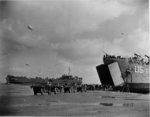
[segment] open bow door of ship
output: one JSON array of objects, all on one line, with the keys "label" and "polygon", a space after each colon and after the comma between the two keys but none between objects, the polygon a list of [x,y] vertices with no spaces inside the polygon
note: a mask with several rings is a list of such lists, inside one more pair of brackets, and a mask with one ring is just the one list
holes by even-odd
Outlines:
[{"label": "open bow door of ship", "polygon": [[115,62],[113,63],[108,65],[109,70],[114,84],[116,86],[118,86],[124,83],[124,81],[121,75],[121,72],[119,66],[117,62]]},{"label": "open bow door of ship", "polygon": [[111,73],[110,75],[109,69],[107,65],[101,64],[103,65],[100,65],[96,67],[100,80],[101,84],[104,85],[114,85],[113,82],[112,78],[111,77]]}]

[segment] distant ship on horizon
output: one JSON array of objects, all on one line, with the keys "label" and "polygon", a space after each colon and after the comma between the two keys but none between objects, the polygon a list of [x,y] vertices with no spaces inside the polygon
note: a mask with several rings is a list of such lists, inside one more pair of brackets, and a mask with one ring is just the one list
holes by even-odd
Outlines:
[{"label": "distant ship on horizon", "polygon": [[[127,85],[130,91],[141,92],[149,92],[150,90],[150,85],[149,74],[150,70],[149,67],[150,57],[146,55],[145,54],[145,58],[140,56],[141,55],[135,54],[134,53],[134,57],[125,57],[110,55],[107,54],[103,56],[103,60],[104,64],[99,65],[96,67],[100,80],[103,86],[104,85],[111,85],[115,87],[120,85],[125,84]],[[119,75],[120,73],[120,77]]]}]

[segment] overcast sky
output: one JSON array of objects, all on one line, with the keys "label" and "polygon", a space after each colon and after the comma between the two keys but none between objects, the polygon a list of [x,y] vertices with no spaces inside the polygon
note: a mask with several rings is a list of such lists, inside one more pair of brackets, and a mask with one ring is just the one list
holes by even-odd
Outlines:
[{"label": "overcast sky", "polygon": [[[102,58],[104,54],[103,51],[111,54],[129,56],[137,53],[142,55],[149,54],[149,6],[148,0],[27,0],[9,1],[3,2],[0,0],[0,68],[0,73],[1,81],[5,81],[5,77],[7,74],[18,75],[22,75],[30,77],[40,76],[45,77],[58,77],[65,73],[67,75],[69,66],[71,69],[71,74],[83,77],[84,83],[100,83],[96,70],[96,66],[103,63]],[[27,28],[28,24],[32,26],[32,31]]]}]

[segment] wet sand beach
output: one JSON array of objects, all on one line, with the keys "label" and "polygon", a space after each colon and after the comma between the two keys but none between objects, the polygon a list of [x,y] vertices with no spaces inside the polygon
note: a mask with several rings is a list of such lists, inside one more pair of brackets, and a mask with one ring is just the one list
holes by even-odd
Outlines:
[{"label": "wet sand beach", "polygon": [[[21,93],[13,95],[13,92],[2,93],[4,94],[0,96],[0,107],[1,115],[22,116],[92,116],[111,117],[149,117],[149,94],[124,93],[120,92],[98,91],[90,91],[83,93],[67,93],[47,95],[47,94],[34,96],[31,89],[28,87],[26,87],[26,94],[23,93],[24,90],[20,90]],[[27,96],[27,88],[29,92]]]}]

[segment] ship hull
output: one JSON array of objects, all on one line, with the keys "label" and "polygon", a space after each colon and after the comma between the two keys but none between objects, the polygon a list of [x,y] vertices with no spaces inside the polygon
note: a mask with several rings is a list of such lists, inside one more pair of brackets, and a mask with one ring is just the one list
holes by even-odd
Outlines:
[{"label": "ship hull", "polygon": [[7,76],[6,79],[6,83],[9,84],[15,84],[26,85],[39,84],[45,84],[46,82],[44,80],[40,79],[32,79],[20,77],[11,76]]},{"label": "ship hull", "polygon": [[[144,64],[140,63],[134,62],[129,61],[129,59],[123,58],[117,59],[119,58],[110,58],[108,57],[103,59],[105,67],[106,66],[108,66],[113,63],[116,62],[118,63],[121,73],[123,79],[125,84],[127,84],[129,86],[129,90],[133,92],[141,92],[145,93],[146,92],[150,92],[150,88],[149,71],[149,65]],[[99,70],[97,68],[98,74],[103,74],[100,70]],[[100,79],[102,79],[102,77],[100,77],[100,75],[99,75]]]},{"label": "ship hull", "polygon": [[150,91],[150,84],[148,83],[128,83],[130,91],[132,92],[136,92],[149,93]]},{"label": "ship hull", "polygon": [[30,79],[26,79],[17,77],[13,77],[9,76],[10,77],[6,77],[6,80],[7,84],[22,84],[26,85],[31,84],[31,80]]},{"label": "ship hull", "polygon": [[31,85],[32,84],[31,81],[20,81],[12,80],[12,79],[8,82],[6,83],[9,84],[16,84],[27,85]]}]

